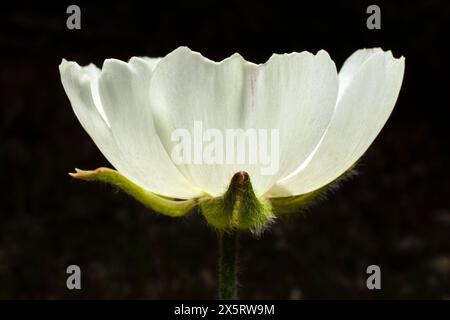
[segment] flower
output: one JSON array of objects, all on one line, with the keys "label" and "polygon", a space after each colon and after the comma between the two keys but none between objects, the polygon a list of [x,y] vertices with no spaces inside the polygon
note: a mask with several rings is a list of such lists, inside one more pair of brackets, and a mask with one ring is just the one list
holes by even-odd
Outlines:
[{"label": "flower", "polygon": [[[220,62],[214,62],[185,47],[180,47],[163,58],[147,58],[133,57],[127,62],[114,59],[106,59],[101,70],[92,64],[82,68],[75,62],[62,61],[59,68],[63,85],[76,115],[84,128],[107,159],[117,171],[103,168],[92,171],[77,170],[72,176],[86,180],[100,180],[117,186],[147,206],[159,212],[174,216],[183,215],[198,205],[209,222],[217,228],[236,228],[258,230],[277,215],[297,210],[320,191],[347,173],[369,147],[386,122],[395,104],[402,82],[404,70],[404,57],[395,59],[390,51],[386,52],[378,48],[358,50],[347,59],[339,73],[327,52],[322,50],[314,55],[308,52],[285,54],[273,54],[266,63],[258,65],[246,61],[237,53]],[[173,138],[174,131],[181,129],[194,134],[196,121],[200,121],[207,130],[215,130],[210,139],[225,130],[275,130],[278,135],[279,166],[275,173],[261,174],[262,162],[229,163],[175,162],[172,156],[176,143]],[[249,137],[244,134],[236,137],[241,142]]]}]

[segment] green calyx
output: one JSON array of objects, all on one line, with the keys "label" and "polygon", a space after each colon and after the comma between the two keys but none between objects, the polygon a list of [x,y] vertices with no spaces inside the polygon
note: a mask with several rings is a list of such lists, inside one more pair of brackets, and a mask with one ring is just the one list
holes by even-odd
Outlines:
[{"label": "green calyx", "polygon": [[72,177],[87,181],[97,181],[109,184],[123,191],[148,208],[167,216],[174,217],[184,216],[198,206],[209,224],[216,229],[226,232],[237,230],[249,230],[255,233],[259,233],[277,217],[302,211],[322,196],[327,190],[332,189],[336,181],[349,175],[350,170],[333,182],[317,190],[302,195],[274,198],[257,197],[253,190],[249,175],[242,171],[236,173],[232,178],[228,189],[222,196],[216,197],[205,196],[193,199],[181,200],[160,195],[147,191],[118,172],[108,168],[99,168],[95,170],[83,171],[76,168],[76,173],[69,173]]},{"label": "green calyx", "polygon": [[239,172],[234,175],[231,181],[228,189],[223,196],[215,197],[205,196],[197,199],[181,200],[170,198],[147,191],[127,178],[117,171],[107,168],[97,168],[99,169],[87,171],[76,169],[76,173],[70,173],[71,176],[77,179],[88,181],[95,181],[109,184],[123,191],[148,208],[152,210],[171,217],[180,217],[185,215],[199,205],[202,213],[210,225],[218,229],[225,231],[230,231],[236,229],[258,232],[274,218],[271,205],[267,200],[261,200],[257,198],[253,190],[248,174],[244,172]]},{"label": "green calyx", "polygon": [[232,178],[228,189],[223,196],[200,199],[200,207],[202,212],[209,224],[218,229],[231,231],[233,229],[248,230],[258,233],[271,221],[275,218],[272,212],[272,208],[269,201],[262,200],[257,198],[253,190],[249,176],[246,172],[241,172],[236,173]]}]

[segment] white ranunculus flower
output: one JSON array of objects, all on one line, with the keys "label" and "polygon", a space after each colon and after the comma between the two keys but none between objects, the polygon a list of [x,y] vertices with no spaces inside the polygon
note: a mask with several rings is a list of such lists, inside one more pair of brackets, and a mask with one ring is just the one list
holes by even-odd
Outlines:
[{"label": "white ranunculus flower", "polygon": [[[247,62],[238,53],[220,62],[214,62],[185,47],[180,47],[163,58],[131,58],[128,62],[112,59],[106,59],[101,70],[92,64],[85,67],[63,60],[59,68],[63,85],[79,121],[104,155],[117,170],[78,171],[73,177],[89,180],[102,180],[118,186],[151,208],[170,215],[181,215],[199,203],[208,221],[218,228],[232,226],[252,229],[261,226],[275,214],[295,209],[303,201],[347,172],[364,153],[376,137],[389,117],[398,96],[404,74],[404,58],[395,59],[390,51],[385,52],[380,49],[363,49],[357,51],[347,59],[339,73],[327,52],[322,50],[314,55],[308,52],[274,55],[265,63],[259,65]],[[204,128],[221,130],[232,129],[276,129],[279,135],[279,169],[275,174],[265,175],[261,173],[261,164],[222,164],[174,163],[170,154],[176,143],[170,138],[174,130],[182,128],[192,132],[195,121],[202,121]],[[250,197],[256,198],[256,210],[265,211],[264,218],[243,225],[244,218],[236,218],[231,211],[226,221],[216,222],[218,208],[227,209],[227,190],[233,189],[231,181],[236,172],[242,172],[235,178],[238,186],[249,178]],[[215,202],[222,198],[222,206]]]}]

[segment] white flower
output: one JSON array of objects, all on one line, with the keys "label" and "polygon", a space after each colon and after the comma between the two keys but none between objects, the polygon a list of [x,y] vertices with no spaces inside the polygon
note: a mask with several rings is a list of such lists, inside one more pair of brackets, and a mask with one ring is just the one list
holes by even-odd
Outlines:
[{"label": "white flower", "polygon": [[[63,61],[60,66],[61,79],[74,111],[82,125],[108,160],[122,175],[147,192],[178,199],[189,199],[220,196],[225,193],[234,174],[238,171],[248,172],[257,198],[262,199],[308,194],[332,182],[346,172],[363,155],[385,124],[395,104],[402,82],[404,70],[404,58],[395,59],[390,51],[385,52],[380,49],[363,49],[357,51],[347,59],[339,73],[327,52],[321,50],[315,55],[308,52],[274,55],[264,64],[258,65],[245,61],[238,53],[220,62],[214,62],[185,47],[180,47],[163,58],[131,58],[128,63],[113,59],[106,59],[101,70],[92,64],[82,68],[75,62]],[[192,130],[194,122],[199,120],[207,127],[222,130],[229,128],[277,129],[279,133],[279,169],[276,174],[262,176],[259,165],[189,164],[175,164],[169,156],[174,145],[170,133],[179,128]]]}]

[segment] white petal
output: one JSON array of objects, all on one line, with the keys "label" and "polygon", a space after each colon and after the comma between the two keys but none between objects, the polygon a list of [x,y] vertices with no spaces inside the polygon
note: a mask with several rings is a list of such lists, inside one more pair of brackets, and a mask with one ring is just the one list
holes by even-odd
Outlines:
[{"label": "white petal", "polygon": [[277,181],[286,176],[302,164],[313,151],[319,142],[331,120],[338,92],[338,81],[336,68],[334,63],[326,52],[322,50],[315,55],[308,52],[295,53],[282,55],[273,55],[265,65],[260,67],[255,76],[255,90],[254,112],[247,114],[250,119],[256,118],[254,126],[259,127],[267,126],[277,128],[280,133],[280,170],[277,175],[273,177],[269,184],[264,185],[264,193]]},{"label": "white petal", "polygon": [[336,179],[354,164],[365,152],[381,130],[388,118],[396,102],[402,82],[404,70],[404,58],[394,59],[391,52],[384,52],[380,49],[357,51],[347,60],[339,74],[340,87],[335,111],[329,127],[316,151],[311,157],[309,163],[300,172],[281,181],[268,194],[272,196],[284,196],[301,194],[316,190]]},{"label": "white petal", "polygon": [[379,48],[370,48],[368,49],[362,49],[358,50],[351,55],[344,63],[344,64],[339,72],[339,93],[342,94],[353,79],[355,75],[359,72],[362,65],[370,58],[377,53],[384,52]]},{"label": "white petal", "polygon": [[[151,77],[153,71],[162,58],[158,58],[140,57],[133,57],[129,60],[129,64],[133,65],[134,66],[143,73],[144,76]],[[148,72],[144,69],[147,69],[151,72]]]},{"label": "white petal", "polygon": [[82,68],[76,63],[63,60],[59,67],[62,83],[74,111],[76,115],[83,127],[110,163],[120,171],[124,170],[125,164],[122,158],[122,155],[115,142],[111,134],[103,108],[98,103],[97,81],[101,71],[92,64]]},{"label": "white petal", "polygon": [[150,97],[161,135],[167,150],[171,150],[175,144],[170,138],[171,132],[178,128],[184,128],[193,133],[195,120],[202,120],[203,129],[215,128],[224,133],[226,129],[278,129],[280,136],[280,170],[271,175],[261,175],[261,165],[190,164],[180,167],[201,189],[215,196],[223,194],[235,172],[243,170],[248,172],[257,196],[262,195],[281,177],[287,174],[301,163],[312,151],[325,131],[331,117],[337,93],[337,76],[334,64],[325,52],[320,52],[315,56],[306,52],[287,55],[274,55],[265,65],[257,65],[247,62],[240,56],[236,54],[217,64],[186,48],[179,48],[162,60],[155,69],[151,84]]},{"label": "white petal", "polygon": [[133,176],[139,178],[141,186],[150,191],[163,195],[180,198],[189,198],[198,196],[202,193],[193,187],[175,166],[162,145],[154,126],[149,100],[149,88],[152,70],[155,66],[155,61],[135,58],[128,63],[112,59],[105,60],[99,80],[99,92],[101,101],[110,124],[113,137],[127,162],[133,170]]},{"label": "white petal", "polygon": [[[194,135],[194,121],[201,121],[204,130],[211,128],[223,130],[227,128],[236,128],[243,119],[241,111],[243,96],[243,89],[246,75],[244,69],[249,67],[240,56],[235,55],[218,64],[206,60],[198,54],[192,52],[186,48],[178,48],[168,55],[160,62],[154,72],[150,90],[150,99],[158,129],[167,150],[171,152],[177,143],[170,138],[175,129],[186,129]],[[217,196],[222,194],[227,188],[232,176],[237,171],[234,165],[207,164],[192,164],[180,165],[179,167],[199,188],[212,195]],[[198,156],[202,156],[202,152],[192,150],[191,159],[193,163],[194,152]]]}]

